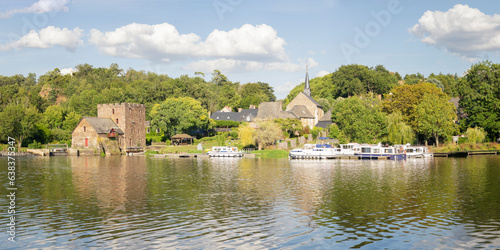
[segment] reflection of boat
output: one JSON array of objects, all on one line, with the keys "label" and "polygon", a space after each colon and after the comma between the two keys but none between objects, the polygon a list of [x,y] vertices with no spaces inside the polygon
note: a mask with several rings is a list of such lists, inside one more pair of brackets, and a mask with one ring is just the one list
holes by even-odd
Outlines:
[{"label": "reflection of boat", "polygon": [[144,153],[143,148],[141,147],[130,147],[126,148],[126,154],[129,155],[143,155]]},{"label": "reflection of boat", "polygon": [[240,151],[239,151],[237,147],[219,146],[214,146],[216,147],[212,147],[212,150],[206,153],[211,157],[242,157],[243,155],[244,154]]},{"label": "reflection of boat", "polygon": [[298,149],[294,149],[290,151],[289,156],[292,159],[331,159],[336,157],[340,149],[338,148],[332,147],[332,145],[324,144],[305,144],[302,148]]},{"label": "reflection of boat", "polygon": [[403,148],[401,147],[387,146],[383,146],[382,147],[380,143],[377,145],[364,145],[360,146],[360,151],[355,153],[355,155],[359,157],[361,159],[379,159],[383,158],[388,159],[393,159],[397,160],[402,159],[406,159],[406,155]]},{"label": "reflection of boat", "polygon": [[431,152],[429,152],[428,147],[422,146],[412,146],[409,144],[405,144],[407,145],[395,145],[395,147],[400,147],[404,149],[408,158],[431,158],[433,157],[433,153]]}]

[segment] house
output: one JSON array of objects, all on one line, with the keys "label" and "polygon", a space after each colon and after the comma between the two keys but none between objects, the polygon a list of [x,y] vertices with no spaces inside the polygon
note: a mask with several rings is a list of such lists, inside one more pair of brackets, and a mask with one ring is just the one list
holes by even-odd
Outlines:
[{"label": "house", "polygon": [[[254,120],[257,115],[258,111],[259,110],[254,108],[246,109],[240,109],[236,112],[228,111],[227,107],[219,111],[217,111],[212,114],[211,114],[210,118],[217,121],[224,121],[245,122],[250,122]],[[251,107],[256,107],[252,105]]]},{"label": "house", "polygon": [[146,132],[145,109],[145,105],[141,104],[123,103],[117,104],[103,104],[97,105],[98,113],[98,117],[83,117],[75,128],[72,133],[72,148],[89,149],[94,149],[99,151],[112,152],[124,152],[127,147],[141,147],[145,146],[146,142],[145,136]]}]

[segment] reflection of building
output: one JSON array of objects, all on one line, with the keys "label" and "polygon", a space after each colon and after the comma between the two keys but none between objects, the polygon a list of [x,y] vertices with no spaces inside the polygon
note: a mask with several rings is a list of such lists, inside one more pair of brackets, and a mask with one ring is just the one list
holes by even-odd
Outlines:
[{"label": "reflection of building", "polygon": [[91,148],[99,150],[108,147],[118,147],[120,151],[124,151],[124,149],[128,147],[145,146],[145,105],[141,104],[122,103],[120,104],[102,104],[97,106],[98,112],[98,117],[84,117],[73,131],[72,136],[72,148]]},{"label": "reflection of building", "polygon": [[147,189],[146,160],[144,157],[133,157],[119,156],[105,157],[84,156],[80,157],[70,157],[72,169],[72,181],[75,188],[75,192],[83,203],[93,202],[96,207],[102,210],[103,214],[112,217],[111,211],[125,210],[125,208],[135,207],[140,208],[145,206]]},{"label": "reflection of building", "polygon": [[324,115],[324,111],[322,110],[322,106],[315,100],[311,96],[311,88],[310,88],[308,72],[306,70],[305,84],[303,92],[300,92],[287,106],[285,111],[283,111],[281,102],[271,102],[261,103],[259,106],[259,111],[256,118],[264,120],[281,118],[286,119],[286,118],[297,119],[301,120],[303,127],[308,126],[313,129],[316,125]]}]

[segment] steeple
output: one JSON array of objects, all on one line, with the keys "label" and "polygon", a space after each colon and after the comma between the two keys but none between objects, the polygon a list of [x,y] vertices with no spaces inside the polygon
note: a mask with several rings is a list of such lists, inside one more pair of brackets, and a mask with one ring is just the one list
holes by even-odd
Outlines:
[{"label": "steeple", "polygon": [[311,91],[309,82],[308,69],[307,64],[306,66],[306,71],[305,82],[305,86],[303,92],[305,94],[310,97],[311,95]]}]

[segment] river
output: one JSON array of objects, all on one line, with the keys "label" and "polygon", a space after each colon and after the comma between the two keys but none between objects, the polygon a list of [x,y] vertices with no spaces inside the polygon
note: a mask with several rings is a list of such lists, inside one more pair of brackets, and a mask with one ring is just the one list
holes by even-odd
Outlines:
[{"label": "river", "polygon": [[220,249],[224,248],[247,249],[345,249],[349,248],[374,249],[439,249],[500,248],[500,155],[460,158],[409,159],[404,161],[378,160],[302,160],[246,158],[240,159],[162,159],[141,156],[79,157],[16,157],[16,210],[15,243],[8,240],[10,222],[7,171],[7,157],[0,157],[0,232],[1,249],[77,249],[82,248],[125,249],[151,248],[164,249]]}]

